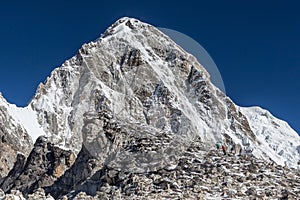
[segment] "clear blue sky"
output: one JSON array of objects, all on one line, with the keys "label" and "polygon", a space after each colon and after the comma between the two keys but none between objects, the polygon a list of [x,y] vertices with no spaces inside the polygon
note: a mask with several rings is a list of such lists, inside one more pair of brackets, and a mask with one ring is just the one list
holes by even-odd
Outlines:
[{"label": "clear blue sky", "polygon": [[73,56],[83,43],[96,39],[108,26],[119,18],[125,16],[131,16],[156,26],[163,27],[179,31],[191,37],[200,43],[209,53],[217,65],[222,75],[227,93],[238,105],[245,106],[258,105],[269,110],[276,116],[287,121],[300,134],[300,108],[299,104],[300,94],[300,3],[296,1],[242,1],[238,0],[208,1],[161,1],[130,1],[93,1],[89,0],[81,1],[35,1],[29,0],[27,1],[7,1],[0,3],[1,30],[0,45],[0,90],[9,102],[22,106],[26,105],[34,94],[39,83],[44,81],[53,69],[59,66],[67,59]]}]

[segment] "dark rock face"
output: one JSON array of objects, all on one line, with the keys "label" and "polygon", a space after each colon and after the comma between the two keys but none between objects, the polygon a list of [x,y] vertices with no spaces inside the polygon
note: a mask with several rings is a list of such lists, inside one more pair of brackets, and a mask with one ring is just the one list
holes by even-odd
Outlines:
[{"label": "dark rock face", "polygon": [[83,146],[81,150],[76,159],[75,163],[65,172],[63,176],[62,176],[51,185],[45,187],[45,192],[50,194],[55,198],[57,198],[67,194],[72,190],[73,190],[80,185],[89,177],[90,177],[92,171],[96,166],[96,162],[92,155],[90,155],[89,151]]},{"label": "dark rock face", "polygon": [[62,175],[66,169],[72,165],[74,161],[74,156],[71,151],[66,151],[54,146],[53,144],[49,143],[45,137],[39,137],[36,142],[33,149],[25,163],[25,157],[22,155],[18,155],[17,160],[13,168],[8,175],[8,176],[2,179],[0,186],[4,192],[9,192],[13,190],[18,190],[26,195],[33,192],[36,188],[52,185],[54,181]]},{"label": "dark rock face", "polygon": [[0,184],[1,188],[5,190],[6,189],[10,187],[10,186],[14,184],[14,182],[22,172],[23,169],[26,161],[26,157],[23,155],[18,153],[16,161],[12,169],[7,176],[8,177],[3,178],[0,180]]}]

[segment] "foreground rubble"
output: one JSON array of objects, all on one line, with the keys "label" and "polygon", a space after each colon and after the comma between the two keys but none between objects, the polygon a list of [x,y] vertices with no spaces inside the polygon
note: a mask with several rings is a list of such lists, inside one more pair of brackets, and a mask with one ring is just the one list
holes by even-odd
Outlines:
[{"label": "foreground rubble", "polygon": [[[201,156],[198,152],[194,152],[190,149],[180,158],[179,162],[156,172],[145,174],[135,174],[115,185],[105,184],[97,195],[101,199],[112,199],[116,198],[123,199],[139,199],[143,198],[150,199],[265,199],[297,199],[300,195],[300,171],[280,166],[273,163],[266,163],[265,161],[256,159],[250,156],[236,156],[231,154],[224,156],[222,152],[215,151],[213,150]],[[78,194],[78,199],[85,195]]]},{"label": "foreground rubble", "polygon": [[[123,173],[114,169],[103,169],[98,181],[92,184],[98,185],[98,190],[95,195],[89,194],[89,190],[76,191],[60,198],[65,199],[126,199],[130,200],[137,199],[297,199],[300,195],[300,174],[299,170],[289,168],[277,165],[273,163],[257,159],[251,156],[238,156],[230,153],[224,156],[222,151],[212,150],[208,152],[202,151],[201,148],[195,146],[189,148],[180,158],[177,163],[173,163],[163,169],[147,173]],[[39,189],[27,197],[29,199],[54,199],[50,195],[46,196],[43,189]],[[23,199],[22,193],[13,190],[11,194],[4,196],[4,192],[0,193],[0,199]]]}]

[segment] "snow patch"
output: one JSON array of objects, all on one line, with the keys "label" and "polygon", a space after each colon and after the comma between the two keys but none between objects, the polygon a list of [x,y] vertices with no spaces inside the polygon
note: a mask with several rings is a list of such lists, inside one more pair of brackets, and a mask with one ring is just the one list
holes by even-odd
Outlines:
[{"label": "snow patch", "polygon": [[18,107],[14,104],[9,104],[6,100],[2,98],[0,102],[0,106],[4,106],[7,110],[9,114],[17,125],[19,125],[24,128],[34,142],[35,142],[38,137],[45,134],[44,130],[42,128],[38,122],[36,112],[32,110],[33,109],[29,106],[22,108],[23,107]]}]

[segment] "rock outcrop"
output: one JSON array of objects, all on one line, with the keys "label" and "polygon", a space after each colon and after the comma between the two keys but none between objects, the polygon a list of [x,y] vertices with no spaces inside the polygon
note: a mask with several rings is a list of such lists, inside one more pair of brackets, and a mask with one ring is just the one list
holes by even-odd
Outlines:
[{"label": "rock outcrop", "polygon": [[73,164],[74,160],[74,154],[70,151],[63,150],[55,146],[49,142],[47,140],[45,137],[39,137],[36,142],[33,149],[30,154],[26,161],[24,156],[19,154],[17,157],[17,161],[12,169],[7,176],[0,181],[0,188],[5,192],[10,192],[14,190],[18,190],[26,195],[34,192],[37,188],[48,186],[53,184],[55,180],[64,174],[65,170],[69,168]]}]

